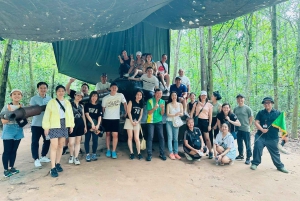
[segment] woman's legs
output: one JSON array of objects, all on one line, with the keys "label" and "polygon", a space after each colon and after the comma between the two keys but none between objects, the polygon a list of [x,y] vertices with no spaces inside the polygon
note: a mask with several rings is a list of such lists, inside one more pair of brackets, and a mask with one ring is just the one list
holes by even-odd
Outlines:
[{"label": "woman's legs", "polygon": [[2,161],[4,169],[4,170],[8,170],[8,165],[10,158],[10,157],[12,150],[13,144],[13,140],[3,140],[3,148],[4,150],[2,156]]},{"label": "woman's legs", "polygon": [[93,131],[92,135],[92,139],[93,143],[92,148],[93,154],[96,154],[97,149],[98,145],[98,135],[96,135]]},{"label": "woman's legs", "polygon": [[206,142],[206,145],[210,153],[212,152],[212,148],[210,140],[209,133],[207,132],[204,133],[204,138]]},{"label": "woman's legs", "polygon": [[74,154],[75,158],[78,158],[79,153],[80,149],[81,138],[83,137],[80,136],[76,136],[75,139],[75,149]]},{"label": "woman's legs", "polygon": [[134,132],[134,138],[136,145],[137,153],[140,154],[140,145],[139,132],[140,130],[139,129],[137,130],[132,131]]},{"label": "woman's legs", "polygon": [[173,136],[172,127],[173,127],[172,123],[174,122],[170,121],[166,121],[166,127],[168,138],[168,146],[169,154],[173,154],[173,145],[172,147]]},{"label": "woman's legs", "polygon": [[69,137],[69,141],[68,145],[69,145],[70,156],[74,156],[74,151],[75,147],[74,149],[75,141],[75,137]]},{"label": "woman's legs", "polygon": [[51,164],[51,168],[55,168],[57,151],[58,143],[58,138],[54,138],[49,140],[51,141],[50,145],[51,149],[50,150],[50,156]]},{"label": "woman's legs", "polygon": [[133,153],[132,142],[133,134],[133,130],[129,129],[127,129],[128,139],[128,141],[127,141],[130,152],[130,154]]},{"label": "woman's legs", "polygon": [[85,140],[84,145],[86,153],[87,154],[89,154],[90,142],[91,137],[91,133],[92,132],[88,131],[87,132],[85,135]]},{"label": "woman's legs", "polygon": [[222,154],[224,152],[224,148],[223,147],[218,145],[217,147],[216,145],[216,150],[218,154]]},{"label": "woman's legs", "polygon": [[57,148],[56,157],[55,163],[58,164],[60,163],[61,158],[62,154],[62,150],[65,143],[65,139],[64,137],[60,137],[59,139],[58,137],[58,144]]},{"label": "woman's legs", "polygon": [[17,150],[21,141],[22,140],[13,140],[13,144],[11,150],[10,158],[9,159],[10,167],[12,168],[14,167],[15,159],[16,161]]},{"label": "woman's legs", "polygon": [[229,164],[231,161],[231,159],[225,155],[225,156],[222,157],[221,162],[224,164]]},{"label": "woman's legs", "polygon": [[179,128],[177,128],[172,125],[173,128],[172,129],[173,133],[172,131],[173,135],[173,140],[174,150],[174,154],[178,154],[178,136]]},{"label": "woman's legs", "polygon": [[165,74],[164,77],[164,78],[166,81],[166,87],[168,88],[170,85],[170,79],[169,74]]}]

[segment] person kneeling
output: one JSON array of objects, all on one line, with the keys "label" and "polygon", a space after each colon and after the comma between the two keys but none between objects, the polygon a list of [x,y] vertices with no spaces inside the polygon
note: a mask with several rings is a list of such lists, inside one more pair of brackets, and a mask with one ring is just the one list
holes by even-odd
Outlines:
[{"label": "person kneeling", "polygon": [[201,132],[199,128],[195,127],[194,126],[194,122],[193,118],[188,118],[186,121],[188,127],[184,134],[184,138],[183,149],[185,153],[186,158],[189,160],[196,160],[200,161],[200,159],[203,155],[203,151],[205,153],[207,148],[203,147],[204,144]]},{"label": "person kneeling", "polygon": [[236,148],[234,143],[234,139],[232,135],[229,131],[229,124],[226,122],[221,125],[221,132],[218,133],[214,142],[214,150],[216,158],[217,164],[222,164],[220,165],[228,164],[232,164],[235,159],[236,153]]}]

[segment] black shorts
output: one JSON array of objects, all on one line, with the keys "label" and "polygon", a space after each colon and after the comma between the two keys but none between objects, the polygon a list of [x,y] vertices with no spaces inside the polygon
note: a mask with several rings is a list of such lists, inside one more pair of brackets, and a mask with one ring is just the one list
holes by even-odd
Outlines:
[{"label": "black shorts", "polygon": [[76,118],[75,121],[75,125],[73,129],[73,131],[70,135],[69,133],[69,137],[73,137],[82,136],[84,133],[84,124],[82,118],[81,119],[76,121]]},{"label": "black shorts", "polygon": [[209,120],[207,119],[202,119],[198,118],[198,127],[203,135],[203,133],[207,133],[208,132]]},{"label": "black shorts", "polygon": [[104,126],[105,132],[119,132],[119,119],[103,119],[102,124],[103,128]]}]

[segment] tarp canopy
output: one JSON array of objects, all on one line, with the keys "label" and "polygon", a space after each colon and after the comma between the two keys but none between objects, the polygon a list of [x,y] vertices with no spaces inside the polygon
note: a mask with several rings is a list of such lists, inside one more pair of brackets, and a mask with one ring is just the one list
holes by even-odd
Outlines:
[{"label": "tarp canopy", "polygon": [[229,20],[248,13],[285,1],[286,0],[87,0],[89,1],[78,0],[0,0],[0,37],[24,40],[41,41],[50,42],[62,40],[73,40],[87,38],[95,38],[113,32],[117,32],[126,30],[143,21],[157,27],[167,29],[174,29],[195,28],[201,26],[212,25]]}]

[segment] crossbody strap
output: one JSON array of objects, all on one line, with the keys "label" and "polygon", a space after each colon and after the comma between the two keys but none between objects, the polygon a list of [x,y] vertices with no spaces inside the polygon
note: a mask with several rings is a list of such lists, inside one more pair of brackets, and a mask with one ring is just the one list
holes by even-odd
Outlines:
[{"label": "crossbody strap", "polygon": [[58,99],[56,97],[56,100],[59,104],[62,110],[65,112],[65,108],[64,107]]},{"label": "crossbody strap", "polygon": [[[207,102],[206,102],[202,108],[199,112],[197,116],[198,118],[199,115],[203,110]],[[197,106],[199,102],[198,102],[196,106],[197,108]]]}]

